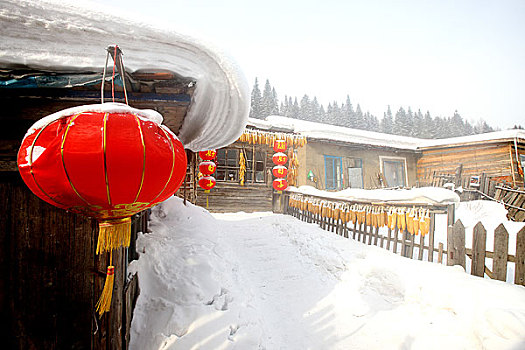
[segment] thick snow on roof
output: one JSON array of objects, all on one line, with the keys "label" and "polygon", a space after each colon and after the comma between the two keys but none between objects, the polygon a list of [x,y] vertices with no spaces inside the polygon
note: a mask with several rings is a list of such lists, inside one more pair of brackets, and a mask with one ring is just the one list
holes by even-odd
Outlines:
[{"label": "thick snow on roof", "polygon": [[190,107],[178,136],[186,147],[194,151],[222,147],[234,142],[243,132],[249,112],[250,94],[246,79],[234,62],[216,49],[187,36],[120,17],[71,4],[66,4],[62,1],[40,0],[23,1],[15,0],[3,0],[0,15],[0,26],[2,33],[0,44],[0,67],[14,67],[22,65],[37,69],[65,70],[102,69],[105,63],[106,47],[115,44],[120,46],[124,54],[124,64],[128,70],[147,68],[168,69],[182,76],[195,79],[197,83]]},{"label": "thick snow on roof", "polygon": [[250,118],[248,124],[261,129],[270,129],[275,128],[288,130],[305,136],[311,139],[328,140],[338,141],[350,143],[363,144],[386,147],[391,147],[399,149],[416,150],[423,140],[415,138],[386,134],[363,130],[312,122],[279,116],[269,116],[264,120]]},{"label": "thick snow on roof", "polygon": [[503,140],[521,139],[521,142],[525,141],[525,130],[513,129],[509,130],[506,130],[480,134],[452,138],[440,139],[424,140],[420,147],[423,148],[427,147],[444,146],[460,144],[466,144],[484,142]]},{"label": "thick snow on roof", "polygon": [[397,148],[397,149],[416,150],[428,147],[442,146],[458,144],[465,144],[503,140],[521,139],[522,143],[525,139],[525,130],[507,130],[481,134],[450,138],[438,139],[424,139],[394,135],[358,129],[349,128],[279,116],[269,116],[264,120],[249,118],[248,125],[264,130],[271,130],[293,132],[303,135],[311,139],[339,141],[343,142]]}]

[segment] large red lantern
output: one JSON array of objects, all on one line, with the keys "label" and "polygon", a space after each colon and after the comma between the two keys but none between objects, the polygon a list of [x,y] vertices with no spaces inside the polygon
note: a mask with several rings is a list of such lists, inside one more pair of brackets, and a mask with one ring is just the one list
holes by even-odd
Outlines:
[{"label": "large red lantern", "polygon": [[199,156],[204,160],[212,160],[216,158],[216,150],[208,150],[204,151],[200,151],[199,153]]},{"label": "large red lantern", "polygon": [[200,178],[198,182],[199,186],[203,189],[207,191],[211,190],[216,185],[216,181],[214,177],[212,176],[203,176],[205,177]]},{"label": "large red lantern", "polygon": [[272,159],[275,165],[283,165],[287,162],[288,158],[286,154],[281,152],[278,152],[273,155]]},{"label": "large red lantern", "polygon": [[199,171],[203,174],[205,175],[209,175],[213,174],[216,170],[216,164],[212,161],[204,161],[199,164]]},{"label": "large red lantern", "polygon": [[[120,103],[105,104],[74,107],[51,115],[35,123],[23,139],[18,155],[18,166],[22,178],[32,192],[46,202],[63,209],[97,219],[99,223],[99,235],[96,253],[109,252],[121,246],[129,246],[132,215],[165,200],[174,194],[180,186],[185,176],[187,163],[183,145],[169,129],[161,125],[162,116],[156,112],[139,110]],[[110,296],[109,303],[98,310],[100,314],[109,310]],[[111,272],[111,265],[108,269],[108,277]]]},{"label": "large red lantern", "polygon": [[273,167],[272,171],[273,175],[277,178],[282,178],[287,176],[287,168],[281,165],[279,165],[274,167]]},{"label": "large red lantern", "polygon": [[288,186],[286,179],[282,178],[277,178],[273,180],[273,188],[278,191],[282,191],[286,189]]},{"label": "large red lantern", "polygon": [[287,147],[287,143],[286,140],[276,140],[274,141],[273,150],[276,152],[283,152],[285,151]]}]

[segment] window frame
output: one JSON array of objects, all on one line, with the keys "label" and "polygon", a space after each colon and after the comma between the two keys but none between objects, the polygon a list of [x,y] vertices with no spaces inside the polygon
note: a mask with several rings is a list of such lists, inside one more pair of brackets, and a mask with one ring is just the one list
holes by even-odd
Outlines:
[{"label": "window frame", "polygon": [[[409,182],[408,183],[408,179],[407,162],[405,157],[382,156],[379,156],[380,164],[380,171],[386,182],[387,180],[384,171],[384,161],[386,161],[397,162],[402,163],[404,174],[403,183],[402,187],[407,187]],[[397,186],[392,186],[389,184],[385,184],[389,187],[395,187]]]},{"label": "window frame", "polygon": [[[343,177],[342,158],[343,157],[339,156],[324,155],[325,179],[325,186],[324,186],[326,190],[341,190],[343,186]],[[333,175],[331,181],[334,185],[330,187],[328,185],[328,159],[331,163]],[[337,170],[340,170],[338,175]],[[338,167],[336,164],[337,161]]]}]

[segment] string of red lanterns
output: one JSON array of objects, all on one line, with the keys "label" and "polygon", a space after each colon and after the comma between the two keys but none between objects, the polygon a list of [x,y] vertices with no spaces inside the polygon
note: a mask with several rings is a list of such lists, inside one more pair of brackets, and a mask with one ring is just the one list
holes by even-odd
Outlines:
[{"label": "string of red lanterns", "polygon": [[212,175],[216,170],[216,164],[212,160],[216,158],[216,150],[207,150],[205,151],[200,151],[199,154],[200,157],[203,161],[199,163],[199,171],[203,176],[199,179],[198,184],[207,194],[216,184],[216,179]]},{"label": "string of red lanterns", "polygon": [[273,148],[276,153],[271,157],[275,165],[272,170],[272,174],[276,177],[273,181],[273,188],[277,191],[281,191],[285,190],[288,186],[286,179],[287,173],[288,173],[287,169],[284,165],[288,160],[288,156],[283,152],[286,151],[287,145],[286,140],[275,140]]}]

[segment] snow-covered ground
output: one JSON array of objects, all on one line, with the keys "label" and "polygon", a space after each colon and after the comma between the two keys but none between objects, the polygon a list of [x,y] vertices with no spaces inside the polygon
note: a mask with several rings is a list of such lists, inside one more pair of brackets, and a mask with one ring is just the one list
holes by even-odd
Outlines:
[{"label": "snow-covered ground", "polygon": [[[317,225],[305,223],[290,216],[267,213],[210,214],[205,209],[188,204],[184,206],[181,200],[174,197],[153,209],[151,232],[140,236],[136,245],[141,257],[129,267],[138,272],[141,290],[132,324],[131,349],[455,349],[525,349],[525,288],[508,283],[473,277],[465,273],[462,268],[406,259],[380,248],[363,244],[320,229]],[[482,203],[474,203],[464,207],[460,205],[456,212],[468,228],[477,213],[484,214],[486,209]]]}]

